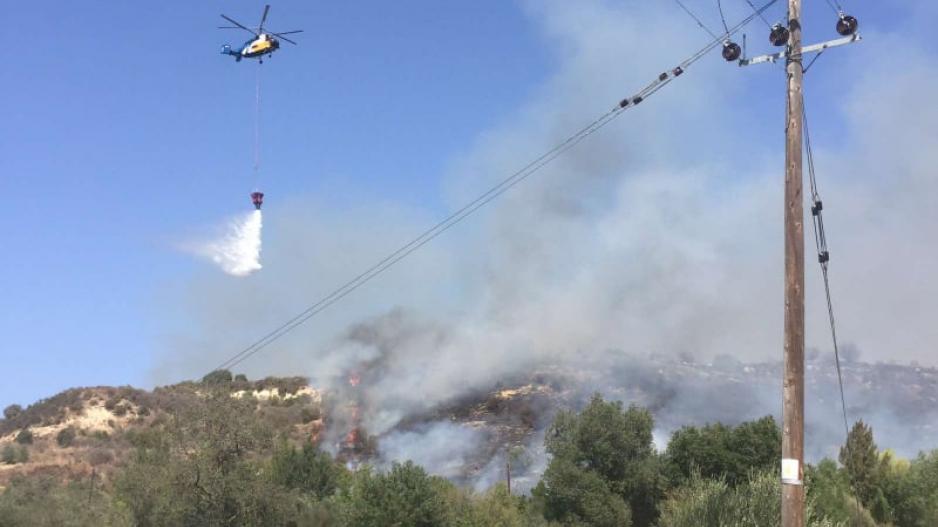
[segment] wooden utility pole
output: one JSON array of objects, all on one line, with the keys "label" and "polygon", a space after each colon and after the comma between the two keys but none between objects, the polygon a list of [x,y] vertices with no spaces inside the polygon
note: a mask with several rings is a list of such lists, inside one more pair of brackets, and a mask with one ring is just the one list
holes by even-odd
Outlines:
[{"label": "wooden utility pole", "polygon": [[803,84],[801,0],[788,0],[788,23],[790,35],[786,69],[787,73],[786,155],[784,232],[785,256],[783,417],[782,444],[782,527],[805,527],[805,495],[803,481],[804,443],[804,230],[802,156],[803,140]]},{"label": "wooden utility pole", "polygon": [[787,60],[786,153],[784,231],[785,257],[783,399],[782,459],[781,468],[782,492],[782,527],[805,527],[804,459],[804,225],[802,164],[803,132],[803,66],[802,57],[804,53],[821,53],[828,49],[860,42],[856,19],[840,13],[836,31],[844,37],[802,47],[801,0],[788,0],[788,44],[785,51],[739,60],[739,66],[773,63],[783,58]]}]

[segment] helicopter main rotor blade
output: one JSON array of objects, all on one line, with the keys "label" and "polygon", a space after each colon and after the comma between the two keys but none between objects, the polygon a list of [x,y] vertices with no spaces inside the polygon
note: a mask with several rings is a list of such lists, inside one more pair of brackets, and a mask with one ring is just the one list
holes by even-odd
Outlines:
[{"label": "helicopter main rotor blade", "polygon": [[263,33],[263,27],[267,17],[270,7],[269,3],[268,5],[265,5],[264,11],[259,25],[258,30],[259,33]]},{"label": "helicopter main rotor blade", "polygon": [[247,31],[258,37],[258,33],[223,14],[220,16],[237,27]]},{"label": "helicopter main rotor blade", "polygon": [[295,30],[291,31],[288,31],[276,33],[272,33],[275,35],[284,35],[289,34],[300,33],[304,31],[305,30]]},{"label": "helicopter main rotor blade", "polygon": [[288,38],[283,36],[283,34],[277,33],[270,33],[273,35],[283,40],[292,44],[296,45],[298,44],[294,41]]}]

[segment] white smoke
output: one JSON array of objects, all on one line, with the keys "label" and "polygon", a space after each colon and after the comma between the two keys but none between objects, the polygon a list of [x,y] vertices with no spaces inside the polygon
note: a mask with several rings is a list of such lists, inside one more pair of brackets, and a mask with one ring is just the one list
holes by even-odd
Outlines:
[{"label": "white smoke", "polygon": [[226,273],[233,276],[242,277],[247,276],[262,268],[260,261],[262,224],[262,213],[259,209],[247,214],[232,218],[225,227],[225,232],[217,239],[197,245],[194,252],[208,259],[214,263]]}]

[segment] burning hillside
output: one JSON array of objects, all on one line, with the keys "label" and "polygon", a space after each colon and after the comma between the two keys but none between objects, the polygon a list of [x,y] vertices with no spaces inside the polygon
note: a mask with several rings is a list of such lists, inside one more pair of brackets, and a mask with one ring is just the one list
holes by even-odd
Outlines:
[{"label": "burning hillside", "polygon": [[[409,459],[453,480],[482,489],[503,478],[510,463],[514,488],[522,490],[536,481],[546,462],[542,445],[544,432],[558,409],[580,409],[594,392],[652,409],[659,446],[679,426],[717,421],[731,424],[778,412],[779,364],[744,364],[727,358],[705,364],[676,360],[623,356],[618,368],[597,369],[585,361],[576,368],[556,366],[533,369],[528,374],[495,380],[485,389],[467,390],[441,403],[407,413],[395,412],[396,403],[373,389],[387,364],[383,360],[361,361],[342,375],[342,382],[327,390],[317,390],[301,378],[248,381],[242,377],[214,379],[209,383],[183,383],[152,390],[101,387],[72,389],[21,410],[14,408],[0,424],[0,448],[24,443],[28,435],[29,461],[0,466],[0,484],[19,472],[86,476],[95,470],[105,478],[149,428],[167,423],[214,388],[225,389],[277,435],[299,442],[312,442],[352,466],[366,462],[383,467],[392,461]],[[849,363],[845,367],[850,416],[870,422],[888,447],[907,457],[938,442],[938,370],[913,366]],[[809,458],[835,455],[843,437],[835,417],[838,410],[833,369],[824,356],[817,355],[807,364]]]}]

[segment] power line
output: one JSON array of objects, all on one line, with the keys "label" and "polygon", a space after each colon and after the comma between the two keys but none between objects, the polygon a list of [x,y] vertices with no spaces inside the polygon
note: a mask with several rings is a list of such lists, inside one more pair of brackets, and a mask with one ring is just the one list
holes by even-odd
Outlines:
[{"label": "power line", "polygon": [[[823,218],[823,202],[820,197],[817,186],[813,152],[810,137],[806,112],[803,105],[802,113],[812,204],[812,216],[818,259],[822,272],[827,307],[835,360],[840,396],[845,437],[844,447],[847,453],[848,458],[853,458],[849,442],[849,428],[844,386],[837,334],[829,279],[829,262],[830,258]],[[850,479],[854,492],[858,514],[861,508],[858,491],[855,479],[851,474]]]},{"label": "power line", "polygon": [[[366,283],[464,219],[491,201],[536,172],[628,110],[634,107],[669,83],[711,50],[723,43],[723,36],[714,39],[670,71],[663,72],[643,89],[631,97],[623,99],[616,107],[605,113],[565,140],[532,161],[412,240],[310,306],[219,365],[216,369],[230,369],[244,361]],[[730,29],[726,36],[736,33],[748,24],[758,15],[778,0],[769,0],[765,5]]]},{"label": "power line", "polygon": [[772,24],[767,20],[762,11],[758,10],[751,0],[745,0],[748,5],[750,6],[753,11],[758,13],[759,18],[765,23],[767,27],[771,28]]},{"label": "power line", "polygon": [[[681,0],[675,0],[676,3],[697,23],[697,25],[703,29],[714,39],[720,38],[703,23]],[[728,29],[727,32],[728,35]]]},{"label": "power line", "polygon": [[717,4],[723,26],[725,31],[728,33],[728,28],[726,22],[725,16],[723,11],[722,6],[721,0],[717,0]]},{"label": "power line", "polygon": [[826,3],[834,10],[836,14],[840,15],[844,12],[842,7],[840,3],[836,0],[826,0]]}]

